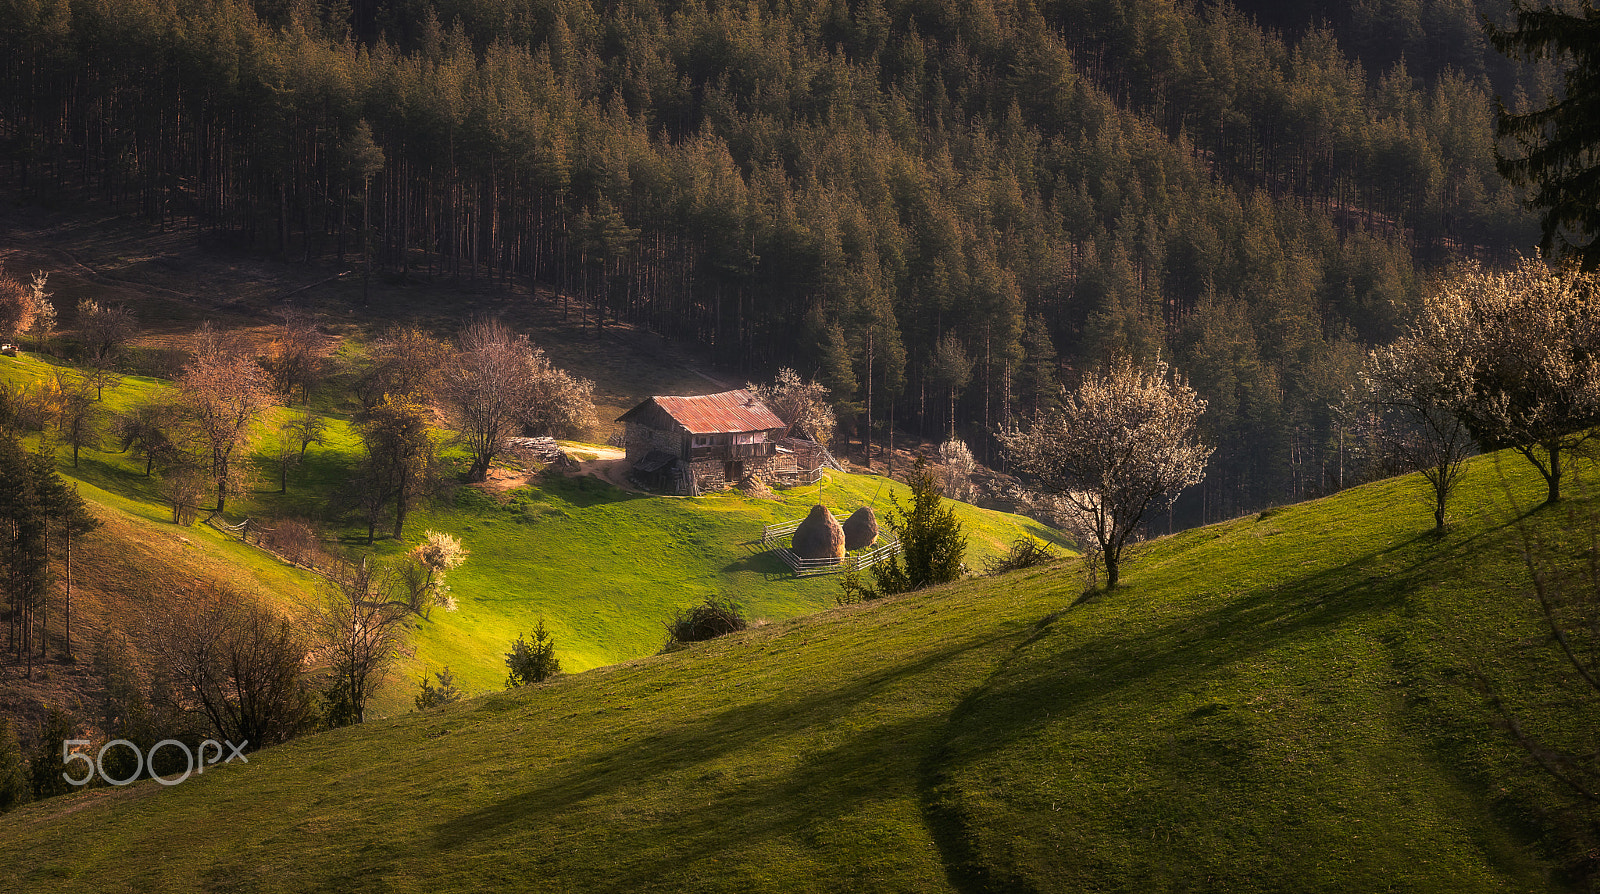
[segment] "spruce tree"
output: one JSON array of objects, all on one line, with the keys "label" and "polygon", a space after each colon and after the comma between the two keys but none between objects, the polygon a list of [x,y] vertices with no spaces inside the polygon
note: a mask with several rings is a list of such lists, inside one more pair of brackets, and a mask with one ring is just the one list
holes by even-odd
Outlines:
[{"label": "spruce tree", "polygon": [[945,506],[939,481],[920,459],[907,479],[912,491],[910,506],[904,507],[891,495],[892,510],[885,521],[901,542],[902,553],[871,567],[878,591],[875,595],[893,595],[953,581],[962,575],[967,540],[951,506]]},{"label": "spruce tree", "polygon": [[1510,27],[1486,26],[1494,47],[1513,58],[1532,60],[1550,58],[1570,60],[1565,76],[1565,96],[1552,98],[1548,105],[1516,115],[1499,103],[1497,126],[1500,136],[1513,138],[1524,154],[1510,158],[1496,150],[1496,168],[1515,185],[1534,189],[1526,206],[1543,210],[1541,249],[1546,256],[1569,256],[1578,260],[1586,271],[1600,266],[1600,165],[1594,149],[1600,145],[1600,16],[1588,0],[1579,8],[1552,6],[1534,7],[1526,0],[1514,0],[1515,23]]}]

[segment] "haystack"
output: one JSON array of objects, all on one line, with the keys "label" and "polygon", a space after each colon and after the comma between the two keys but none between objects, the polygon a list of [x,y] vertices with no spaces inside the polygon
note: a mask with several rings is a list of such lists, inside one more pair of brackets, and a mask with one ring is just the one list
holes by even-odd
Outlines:
[{"label": "haystack", "polygon": [[820,503],[814,507],[792,535],[791,549],[797,556],[807,559],[842,559],[845,554],[845,534],[839,523]]},{"label": "haystack", "polygon": [[867,506],[861,506],[842,525],[846,550],[858,550],[871,545],[880,533],[874,510]]}]

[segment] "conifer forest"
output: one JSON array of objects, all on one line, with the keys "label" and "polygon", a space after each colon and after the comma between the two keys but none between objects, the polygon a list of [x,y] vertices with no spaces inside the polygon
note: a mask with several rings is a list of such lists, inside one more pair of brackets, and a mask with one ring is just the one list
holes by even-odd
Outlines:
[{"label": "conifer forest", "polygon": [[1360,451],[1334,412],[1371,348],[1391,341],[1414,318],[1429,284],[1468,260],[1504,265],[1538,242],[1536,221],[1495,168],[1495,100],[1516,112],[1556,91],[1553,64],[1510,62],[1487,44],[1479,19],[1504,20],[1510,0],[1389,0],[1220,3],[1108,0],[0,0],[0,179],[26,201],[58,206],[86,192],[157,225],[223,248],[343,265],[368,277],[469,279],[562,307],[597,330],[619,321],[700,345],[752,380],[788,366],[830,387],[846,438],[883,440],[891,427],[936,438],[954,430],[990,465],[1004,465],[999,436],[1117,355],[1170,362],[1208,403],[1200,425],[1217,449],[1205,482],[1177,503],[1179,528],[1338,489],[1361,475]]}]

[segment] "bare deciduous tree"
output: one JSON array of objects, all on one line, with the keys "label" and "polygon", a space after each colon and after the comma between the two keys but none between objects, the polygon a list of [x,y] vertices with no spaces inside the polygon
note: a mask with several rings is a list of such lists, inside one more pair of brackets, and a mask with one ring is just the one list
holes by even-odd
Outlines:
[{"label": "bare deciduous tree", "polygon": [[99,446],[100,413],[89,390],[95,386],[89,380],[58,371],[46,385],[44,392],[51,418],[62,441],[72,447],[74,469],[78,467],[80,450],[85,446]]},{"label": "bare deciduous tree", "polygon": [[204,444],[216,493],[216,511],[224,510],[228,494],[238,492],[242,484],[234,459],[248,438],[250,426],[271,403],[270,389],[261,367],[245,352],[229,345],[221,338],[203,329],[196,339],[197,354],[178,379],[182,405]]},{"label": "bare deciduous tree", "polygon": [[88,366],[100,369],[112,368],[125,345],[138,331],[137,322],[132,312],[122,305],[103,305],[91,299],[81,299],[77,306],[76,326],[79,340],[83,347]]},{"label": "bare deciduous tree", "polygon": [[172,464],[161,473],[157,486],[157,490],[162,499],[171,509],[174,523],[185,526],[193,525],[197,517],[199,507],[209,491],[210,482],[205,471],[196,464],[180,461]]},{"label": "bare deciduous tree", "polygon": [[410,510],[426,491],[435,474],[437,462],[437,446],[428,408],[413,397],[389,395],[361,417],[360,430],[366,453],[355,484],[367,493],[358,495],[357,503],[364,511],[369,530],[368,541],[372,541],[380,512],[392,501],[395,507],[393,537],[402,537],[404,522]]},{"label": "bare deciduous tree", "polygon": [[269,438],[265,453],[267,462],[276,473],[280,484],[279,494],[287,493],[287,481],[290,471],[299,466],[302,458],[298,442],[292,432],[285,426],[280,426],[278,430]]},{"label": "bare deciduous tree", "polygon": [[356,392],[364,408],[373,409],[386,395],[415,396],[431,399],[448,354],[447,346],[416,327],[399,327],[391,330],[370,346],[368,367],[356,383]]},{"label": "bare deciduous tree", "polygon": [[467,477],[473,482],[485,480],[489,466],[508,438],[528,428],[550,434],[575,426],[592,416],[592,383],[574,378],[550,365],[542,351],[532,346],[524,336],[514,335],[498,320],[478,319],[469,324],[457,339],[456,353],[445,368],[440,391],[452,414],[457,430],[473,459]]},{"label": "bare deciduous tree", "polygon": [[294,413],[284,424],[284,429],[294,437],[299,446],[299,453],[302,460],[309,445],[313,443],[323,446],[328,420],[306,408]]},{"label": "bare deciduous tree", "polygon": [[297,389],[302,402],[309,402],[309,392],[322,380],[326,364],[314,322],[308,314],[296,308],[286,307],[280,313],[283,322],[271,346],[265,364],[277,392],[287,402],[293,402]]},{"label": "bare deciduous tree", "polygon": [[1115,361],[1105,374],[1089,373],[1074,393],[1064,395],[1061,408],[1037,415],[1030,429],[1000,436],[1016,468],[1031,477],[1038,488],[1055,495],[1086,516],[1105,565],[1108,587],[1117,586],[1122,549],[1138,531],[1147,513],[1167,506],[1184,488],[1201,482],[1212,449],[1200,443],[1196,423],[1206,404],[1185,381],[1159,362],[1146,369],[1125,358]]},{"label": "bare deciduous tree", "polygon": [[164,402],[153,402],[138,406],[117,418],[114,424],[115,436],[120,440],[122,452],[130,451],[146,460],[146,478],[150,475],[157,464],[165,465],[172,462],[193,444],[197,436],[187,425],[186,415],[178,404]]},{"label": "bare deciduous tree", "polygon": [[214,598],[196,598],[178,610],[164,609],[151,620],[152,633],[146,640],[172,686],[170,691],[178,709],[203,717],[216,737],[254,749],[285,741],[305,729],[313,717],[312,702],[302,680],[302,669],[309,649],[298,624],[242,594],[228,592]]},{"label": "bare deciduous tree", "polygon": [[410,612],[404,602],[391,598],[400,585],[390,566],[371,564],[364,560],[360,565],[349,567],[346,573],[330,586],[321,604],[313,614],[312,627],[328,656],[332,680],[328,692],[328,722],[336,726],[362,722],[368,701],[394,660],[402,631],[401,623]]},{"label": "bare deciduous tree", "polygon": [[1449,384],[1451,409],[1485,450],[1512,447],[1534,465],[1547,482],[1547,504],[1559,501],[1564,455],[1591,438],[1600,412],[1600,280],[1593,274],[1560,274],[1534,260],[1526,260],[1512,272],[1494,274],[1473,265],[1428,300],[1410,336],[1425,343],[1439,368],[1431,374]]}]

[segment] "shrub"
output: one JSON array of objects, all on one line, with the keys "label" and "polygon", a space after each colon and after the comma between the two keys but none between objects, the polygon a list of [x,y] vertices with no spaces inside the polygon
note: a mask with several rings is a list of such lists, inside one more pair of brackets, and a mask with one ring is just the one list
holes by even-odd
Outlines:
[{"label": "shrub", "polygon": [[[65,740],[77,738],[77,725],[71,716],[61,709],[52,707],[39,732],[34,749],[29,761],[30,769],[31,795],[37,800],[64,794],[74,790],[63,775],[68,769],[63,760],[62,751]],[[71,771],[74,778],[82,778],[83,766],[75,766]]]},{"label": "shrub", "polygon": [[301,519],[290,518],[279,520],[265,537],[266,545],[273,551],[293,563],[313,567],[319,567],[327,563],[327,556],[321,546],[322,536],[311,522]]},{"label": "shrub", "polygon": [[507,689],[531,683],[541,683],[561,673],[559,660],[555,654],[554,642],[541,618],[536,627],[531,644],[521,633],[505,657],[506,663],[510,671],[507,682]]},{"label": "shrub", "polygon": [[1055,560],[1058,556],[1045,544],[1034,538],[1024,536],[1013,541],[1007,555],[985,561],[985,572],[990,575],[1039,566]]},{"label": "shrub", "polygon": [[427,675],[422,676],[420,683],[420,691],[415,700],[416,709],[420,711],[458,701],[464,696],[454,685],[452,672],[447,667],[434,675],[438,682],[437,688],[430,682]]},{"label": "shrub", "polygon": [[705,641],[744,629],[748,626],[745,618],[733,600],[708,597],[702,604],[678,611],[673,618],[666,623],[669,649],[681,644]]},{"label": "shrub", "polygon": [[27,801],[30,793],[27,768],[19,742],[5,717],[0,717],[0,814],[13,809]]}]

